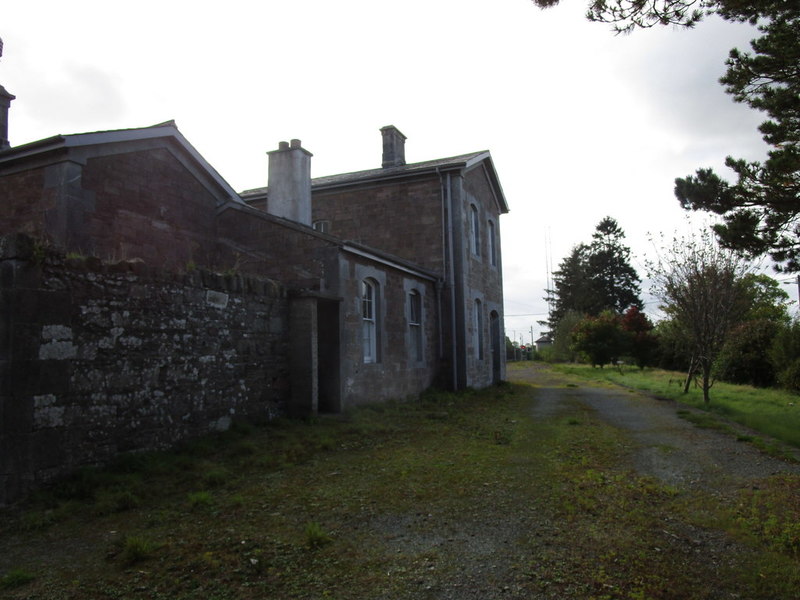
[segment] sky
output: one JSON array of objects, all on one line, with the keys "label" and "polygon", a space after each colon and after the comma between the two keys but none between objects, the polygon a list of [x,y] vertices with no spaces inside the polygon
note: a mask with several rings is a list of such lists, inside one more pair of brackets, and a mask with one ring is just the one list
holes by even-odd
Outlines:
[{"label": "sky", "polygon": [[[528,0],[302,0],[152,1],[41,0],[5,3],[0,14],[0,36],[4,43],[0,82],[14,96],[9,115],[9,138],[13,146],[56,135],[147,126],[174,119],[182,133],[237,191],[267,185],[267,153],[281,141],[298,138],[312,154],[312,177],[377,168],[381,160],[381,126],[394,125],[406,135],[406,160],[410,163],[490,149],[511,212],[501,218],[506,327],[508,337],[528,343],[545,331],[547,276],[577,243],[589,242],[596,224],[607,215],[615,218],[625,232],[634,265],[642,279],[646,313],[657,315],[657,303],[648,295],[645,261],[654,255],[653,235],[671,237],[691,227],[673,194],[674,179],[708,166],[726,174],[723,162],[728,155],[754,160],[763,159],[767,150],[756,128],[765,116],[731,100],[718,81],[730,48],[746,49],[756,30],[712,18],[689,30],[662,27],[619,37],[606,25],[585,21],[586,0],[564,0],[561,6],[541,11]],[[707,220],[695,215],[694,226]]]}]

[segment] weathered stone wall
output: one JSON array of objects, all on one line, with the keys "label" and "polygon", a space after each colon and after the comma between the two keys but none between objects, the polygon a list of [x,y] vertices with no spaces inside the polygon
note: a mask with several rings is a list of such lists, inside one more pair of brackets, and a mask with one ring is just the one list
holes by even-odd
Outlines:
[{"label": "weathered stone wall", "polygon": [[81,465],[101,463],[122,452],[166,447],[182,439],[227,427],[234,418],[269,419],[279,412],[288,393],[288,307],[284,288],[269,280],[195,272],[177,275],[151,268],[139,261],[104,264],[95,258],[64,258],[39,249],[28,236],[0,236],[0,503],[11,501],[32,487],[54,479]]},{"label": "weathered stone wall", "polygon": [[214,263],[223,267],[234,266],[242,271],[268,277],[282,282],[288,289],[322,290],[338,251],[339,243],[314,231],[309,227],[297,224],[249,207],[231,204],[219,214],[217,224],[219,238],[217,246],[218,250]]},{"label": "weathered stone wall", "polygon": [[[363,403],[410,397],[419,394],[436,383],[440,372],[439,340],[437,296],[434,282],[416,277],[391,268],[384,268],[367,260],[354,258],[340,262],[343,323],[343,345],[344,378],[342,390],[344,407],[348,407]],[[370,279],[377,287],[376,309],[378,360],[373,363],[364,363],[362,325],[361,281]],[[408,296],[411,289],[420,294],[422,307],[423,360],[417,361],[409,331],[409,309]]]},{"label": "weathered stone wall", "polygon": [[443,272],[442,219],[441,183],[438,176],[433,175],[416,181],[347,188],[343,190],[325,190],[313,191],[312,219],[330,221],[329,233],[344,240],[349,240],[369,246],[408,260],[435,272]]},{"label": "weathered stone wall", "polygon": [[116,150],[105,155],[75,157],[72,161],[57,157],[43,167],[0,176],[0,235],[23,232],[45,239],[65,251],[97,256],[105,260],[139,259],[173,270],[183,270],[190,264],[211,265],[215,239],[216,208],[220,202],[194,173],[166,146],[123,152]]},{"label": "weathered stone wall", "polygon": [[[465,243],[464,279],[467,290],[464,299],[464,313],[467,318],[467,382],[470,387],[482,387],[492,384],[496,379],[505,379],[505,334],[503,330],[503,305],[502,260],[500,249],[499,211],[483,171],[476,169],[467,173],[464,182],[464,198],[459,226]],[[475,254],[469,241],[473,234],[471,220],[472,205],[477,208],[479,219],[479,254]],[[476,335],[475,300],[480,300],[482,313],[482,336]],[[491,261],[488,222],[494,223],[495,243],[495,265]],[[492,312],[497,320],[500,329],[491,330]],[[475,344],[482,340],[483,351],[479,352]],[[499,364],[495,362],[494,353],[502,354]]]}]

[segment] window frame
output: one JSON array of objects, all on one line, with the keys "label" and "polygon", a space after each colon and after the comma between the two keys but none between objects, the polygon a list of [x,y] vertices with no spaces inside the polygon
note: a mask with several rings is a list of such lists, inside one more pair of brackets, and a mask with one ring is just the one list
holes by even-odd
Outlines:
[{"label": "window frame", "polygon": [[487,229],[488,239],[488,252],[491,266],[496,267],[497,265],[497,251],[496,228],[495,222],[490,219],[487,221],[488,225]]},{"label": "window frame", "polygon": [[360,300],[362,327],[362,356],[364,364],[374,364],[379,362],[378,330],[379,326],[378,283],[374,280],[370,278],[366,278],[361,281],[361,296]]},{"label": "window frame", "polygon": [[423,295],[416,289],[410,289],[407,294],[408,302],[408,317],[407,315],[409,333],[410,355],[413,361],[421,363],[424,359],[423,315]]},{"label": "window frame", "polygon": [[472,253],[477,257],[481,257],[480,230],[480,217],[478,209],[475,204],[470,204],[471,211],[470,216],[471,244]]},{"label": "window frame", "polygon": [[474,334],[475,354],[477,360],[481,361],[485,359],[484,344],[484,333],[483,328],[484,324],[483,313],[483,304],[480,299],[476,298],[474,302],[474,322],[475,330]]}]

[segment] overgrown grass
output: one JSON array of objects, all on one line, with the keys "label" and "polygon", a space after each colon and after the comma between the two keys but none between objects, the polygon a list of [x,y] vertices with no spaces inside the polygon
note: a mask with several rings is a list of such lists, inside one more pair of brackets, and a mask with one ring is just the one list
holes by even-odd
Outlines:
[{"label": "overgrown grass", "polygon": [[[716,382],[711,392],[710,412],[760,432],[795,447],[800,448],[800,397],[787,391]],[[592,381],[618,384],[680,402],[694,408],[705,410],[701,390],[692,384],[687,394],[683,393],[684,374],[649,368],[644,370],[628,367],[621,371],[610,367],[599,369],[584,365],[557,365],[552,367],[559,372]]]},{"label": "overgrown grass", "polygon": [[[594,418],[590,411],[566,405],[556,418],[530,419],[539,392],[530,385],[508,384],[481,391],[427,394],[417,400],[366,406],[341,416],[300,421],[286,420],[261,428],[247,428],[193,442],[176,452],[129,456],[108,469],[82,472],[73,480],[39,495],[23,506],[0,514],[0,581],[11,581],[4,592],[10,599],[171,598],[309,598],[436,598],[444,591],[484,585],[487,597],[658,598],[701,599],[719,592],[755,599],[797,597],[800,585],[792,519],[800,518],[796,504],[785,510],[783,499],[800,489],[795,478],[760,483],[762,494],[722,500],[687,494],[631,472],[621,460],[628,442],[620,431]],[[684,539],[712,529],[725,536],[724,527],[747,544],[719,565],[704,561]],[[18,574],[37,573],[35,580]]]}]

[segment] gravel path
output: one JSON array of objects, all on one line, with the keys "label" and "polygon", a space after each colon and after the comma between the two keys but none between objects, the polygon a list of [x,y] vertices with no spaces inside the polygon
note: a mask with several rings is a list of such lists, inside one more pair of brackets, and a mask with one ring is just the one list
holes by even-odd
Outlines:
[{"label": "gravel path", "polygon": [[[739,441],[731,434],[699,428],[677,415],[678,405],[673,401],[661,400],[619,388],[581,387],[565,387],[558,377],[542,369],[534,367],[527,370],[513,372],[510,380],[537,384],[540,388],[533,414],[534,418],[542,418],[553,415],[565,406],[579,404],[592,410],[603,420],[629,434],[631,442],[629,449],[631,462],[638,473],[655,477],[668,484],[678,488],[701,489],[714,492],[724,492],[748,486],[753,480],[780,473],[800,474],[800,464],[792,464],[766,455],[750,444]],[[745,433],[744,428],[733,426]]]}]

